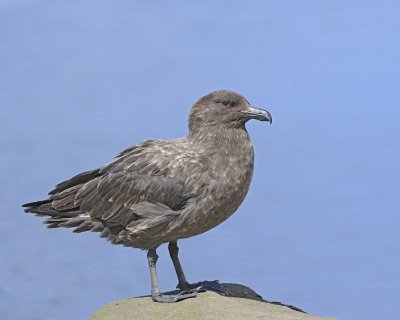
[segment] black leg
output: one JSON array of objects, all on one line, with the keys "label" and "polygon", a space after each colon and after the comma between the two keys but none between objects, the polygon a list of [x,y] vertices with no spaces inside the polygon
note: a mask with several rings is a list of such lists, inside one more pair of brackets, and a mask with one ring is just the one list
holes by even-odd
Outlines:
[{"label": "black leg", "polygon": [[188,288],[188,283],[185,276],[181,265],[179,259],[178,255],[179,249],[175,240],[174,242],[170,242],[168,246],[169,251],[178,279],[178,283],[177,288],[181,289],[182,290],[187,290]]},{"label": "black leg", "polygon": [[162,295],[159,288],[156,268],[156,264],[158,259],[158,256],[155,249],[150,249],[147,254],[148,262],[150,271],[151,283],[151,292],[152,300],[156,302],[163,302],[167,303],[176,302],[189,298],[195,297],[197,293],[182,292],[175,295]]},{"label": "black leg", "polygon": [[178,278],[178,283],[177,287],[181,290],[193,292],[212,291],[223,294],[223,290],[219,283],[217,280],[213,281],[204,281],[196,283],[190,284],[187,281],[180,263],[178,255],[179,249],[175,240],[174,242],[170,242],[168,247],[171,258]]}]

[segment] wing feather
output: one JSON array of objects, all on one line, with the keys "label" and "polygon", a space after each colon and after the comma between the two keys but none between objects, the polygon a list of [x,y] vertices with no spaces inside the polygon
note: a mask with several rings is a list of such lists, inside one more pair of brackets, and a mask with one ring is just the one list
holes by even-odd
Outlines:
[{"label": "wing feather", "polygon": [[205,184],[204,174],[211,171],[207,169],[207,162],[191,154],[185,146],[186,142],[177,140],[163,141],[150,141],[131,147],[120,153],[114,161],[98,169],[85,172],[57,185],[55,189],[50,192],[50,199],[40,202],[28,204],[27,211],[51,216],[46,222],[51,227],[76,227],[75,231],[80,232],[89,230],[102,232],[101,236],[110,238],[113,243],[123,243],[127,239],[142,237],[139,246],[148,246],[144,242],[164,229],[181,214],[186,207],[195,203],[195,199],[202,191],[204,186],[199,181]]},{"label": "wing feather", "polygon": [[185,162],[182,158],[182,151],[176,146],[159,141],[149,141],[144,144],[132,147],[122,152],[117,160],[107,166],[107,171],[103,167],[99,171],[101,175],[83,185],[76,195],[75,201],[81,209],[89,213],[92,218],[99,219],[106,224],[114,225],[119,224],[132,230],[136,227],[143,231],[150,228],[154,232],[160,228],[165,227],[166,223],[181,213],[188,201],[196,196],[191,186],[187,184],[183,169],[179,175],[171,169],[177,165],[177,161]]}]

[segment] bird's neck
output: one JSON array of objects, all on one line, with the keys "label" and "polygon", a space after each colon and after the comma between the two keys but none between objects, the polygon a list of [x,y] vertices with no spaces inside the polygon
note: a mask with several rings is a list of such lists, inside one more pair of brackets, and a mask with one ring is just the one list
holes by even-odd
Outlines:
[{"label": "bird's neck", "polygon": [[249,135],[247,131],[244,127],[242,128],[226,127],[220,126],[216,126],[211,128],[202,128],[202,130],[198,130],[189,133],[188,139],[193,143],[197,144],[201,144],[211,146],[217,146],[232,143],[234,144],[241,141],[249,139]]},{"label": "bird's neck", "polygon": [[225,170],[233,170],[238,166],[248,166],[248,168],[252,170],[254,161],[254,155],[253,146],[251,142],[250,136],[245,129],[227,128],[222,128],[218,130],[213,130],[197,132],[195,135],[189,135],[188,139],[190,143],[199,153],[204,155],[209,161],[210,167],[221,168],[226,168],[224,169],[218,170],[218,172]]}]

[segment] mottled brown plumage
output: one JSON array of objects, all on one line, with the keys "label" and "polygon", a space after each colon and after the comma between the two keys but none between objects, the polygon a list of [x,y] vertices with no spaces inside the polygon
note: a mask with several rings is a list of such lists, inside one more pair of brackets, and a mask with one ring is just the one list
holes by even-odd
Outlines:
[{"label": "mottled brown plumage", "polygon": [[[189,133],[187,137],[173,140],[150,140],[127,149],[119,154],[114,161],[95,170],[85,172],[59,184],[49,194],[49,199],[24,205],[27,211],[43,216],[49,216],[45,222],[50,227],[73,227],[75,232],[90,231],[101,232],[102,236],[109,239],[112,243],[149,250],[149,264],[152,256],[156,258],[155,248],[164,243],[170,242],[171,255],[181,284],[185,288],[183,272],[179,275],[179,269],[173,256],[175,249],[178,263],[176,241],[202,233],[218,225],[235,212],[247,194],[253,173],[254,154],[251,141],[244,124],[251,118],[271,122],[271,116],[264,110],[252,107],[244,97],[231,91],[221,90],[207,95],[198,100],[192,108],[189,119]],[[153,293],[158,290],[153,285]]]}]

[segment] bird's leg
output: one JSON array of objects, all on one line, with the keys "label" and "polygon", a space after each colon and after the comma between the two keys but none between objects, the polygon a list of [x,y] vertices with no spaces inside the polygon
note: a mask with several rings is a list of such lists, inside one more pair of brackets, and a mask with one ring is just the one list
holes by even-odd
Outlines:
[{"label": "bird's leg", "polygon": [[148,262],[150,271],[151,283],[151,293],[154,301],[154,297],[160,295],[160,289],[159,289],[157,273],[156,269],[156,265],[158,258],[158,256],[156,252],[156,249],[150,249],[147,254]]},{"label": "bird's leg", "polygon": [[189,298],[195,297],[197,293],[186,292],[182,292],[175,295],[171,294],[172,295],[164,295],[160,293],[156,268],[156,264],[158,259],[158,256],[155,248],[148,250],[147,257],[150,271],[151,283],[151,292],[152,300],[156,302],[163,302],[167,303],[176,302]]},{"label": "bird's leg", "polygon": [[224,292],[218,280],[210,281],[204,281],[192,284],[188,283],[185,276],[181,265],[179,259],[178,255],[179,249],[176,241],[174,241],[169,243],[168,247],[171,258],[178,278],[178,283],[177,287],[181,290],[192,292],[213,291],[218,293],[223,294]]},{"label": "bird's leg", "polygon": [[176,241],[174,241],[169,243],[168,247],[171,259],[173,263],[178,279],[178,283],[177,288],[181,289],[182,290],[188,290],[188,286],[189,284],[186,279],[181,265],[179,259],[178,255],[179,249]]}]

